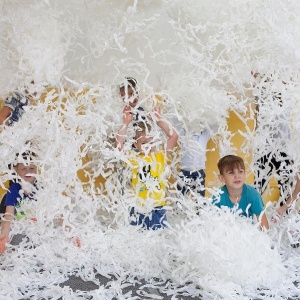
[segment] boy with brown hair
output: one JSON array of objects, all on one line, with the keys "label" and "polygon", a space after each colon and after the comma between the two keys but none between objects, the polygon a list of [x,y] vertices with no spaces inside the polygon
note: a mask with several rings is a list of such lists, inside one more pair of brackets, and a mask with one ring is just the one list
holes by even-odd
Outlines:
[{"label": "boy with brown hair", "polygon": [[[132,167],[132,175],[131,182],[133,191],[137,200],[137,205],[130,210],[131,221],[130,225],[140,225],[146,229],[157,229],[166,227],[166,211],[164,207],[166,203],[165,196],[165,185],[163,175],[165,167],[167,153],[177,145],[178,135],[173,126],[161,117],[159,110],[155,107],[153,117],[147,117],[156,123],[163,131],[167,137],[166,144],[163,149],[159,149],[156,142],[151,134],[152,126],[146,121],[138,122],[135,128],[135,134],[134,151],[131,150],[129,160]],[[131,111],[132,107],[128,105],[123,109],[123,124],[118,133],[116,139],[116,148],[123,152],[128,126],[133,120],[134,116]],[[151,211],[145,214],[145,207],[149,208]]]},{"label": "boy with brown hair", "polygon": [[221,193],[218,200],[215,196],[213,199],[214,204],[219,207],[226,206],[233,209],[235,208],[242,211],[241,214],[247,217],[251,217],[255,216],[259,219],[260,223],[262,229],[269,229],[269,226],[267,218],[264,212],[264,205],[262,199],[260,195],[254,188],[244,183],[246,178],[244,161],[241,157],[234,155],[228,155],[221,158],[218,163],[219,174],[219,178],[225,185],[221,187]]}]

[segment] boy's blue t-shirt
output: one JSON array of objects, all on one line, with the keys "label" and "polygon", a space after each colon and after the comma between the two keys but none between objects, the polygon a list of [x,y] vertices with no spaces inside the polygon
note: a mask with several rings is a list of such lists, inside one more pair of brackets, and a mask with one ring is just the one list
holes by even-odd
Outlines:
[{"label": "boy's blue t-shirt", "polygon": [[[244,184],[243,187],[241,199],[237,205],[237,209],[241,210],[243,215],[247,217],[251,217],[254,215],[258,216],[262,213],[264,209],[264,205],[261,196],[256,190],[256,189],[250,186],[251,185]],[[232,203],[229,197],[229,193],[225,184],[221,189],[220,198],[220,202],[218,198],[214,197],[213,198],[213,204],[214,204],[219,207],[226,206],[230,208],[235,208],[236,204]]]},{"label": "boy's blue t-shirt", "polygon": [[34,197],[34,195],[35,193],[28,194],[28,195],[24,193],[23,195],[20,195],[20,191],[22,188],[20,184],[18,183],[13,183],[9,188],[7,193],[6,195],[5,206],[18,206],[22,200],[28,199],[31,200],[35,200]]}]

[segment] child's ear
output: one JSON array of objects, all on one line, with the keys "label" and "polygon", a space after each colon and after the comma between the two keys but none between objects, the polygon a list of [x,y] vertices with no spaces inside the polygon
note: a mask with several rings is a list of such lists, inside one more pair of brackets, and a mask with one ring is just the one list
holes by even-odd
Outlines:
[{"label": "child's ear", "polygon": [[219,174],[218,173],[218,177],[221,182],[224,182],[224,178],[223,175]]}]

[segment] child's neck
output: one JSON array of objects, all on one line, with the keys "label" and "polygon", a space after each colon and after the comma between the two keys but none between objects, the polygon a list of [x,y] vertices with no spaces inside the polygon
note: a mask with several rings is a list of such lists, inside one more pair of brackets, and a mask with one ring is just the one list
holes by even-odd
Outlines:
[{"label": "child's neck", "polygon": [[156,149],[151,149],[150,151],[146,153],[142,151],[137,152],[141,155],[145,156],[149,156],[156,151],[154,150]]},{"label": "child's neck", "polygon": [[243,187],[239,188],[240,189],[229,188],[227,187],[229,197],[232,203],[237,204],[241,199],[242,195]]}]

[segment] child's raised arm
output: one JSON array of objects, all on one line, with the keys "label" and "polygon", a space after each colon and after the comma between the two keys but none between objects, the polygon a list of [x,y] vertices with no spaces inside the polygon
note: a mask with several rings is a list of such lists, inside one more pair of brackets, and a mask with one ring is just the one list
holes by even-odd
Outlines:
[{"label": "child's raised arm", "polygon": [[280,208],[277,209],[277,213],[278,217],[282,217],[282,216],[291,205],[293,202],[299,198],[300,188],[300,180],[297,176],[297,179],[295,187],[293,192],[283,204]]},{"label": "child's raised arm", "polygon": [[133,119],[133,115],[131,111],[131,107],[128,105],[124,107],[123,112],[123,124],[121,128],[119,130],[117,134],[116,139],[115,145],[118,150],[123,150],[124,145],[128,127],[130,123]]},{"label": "child's raised arm", "polygon": [[269,223],[265,213],[262,213],[260,217],[259,215],[260,227],[261,225],[261,230],[269,230]]},{"label": "child's raised arm", "polygon": [[164,120],[161,116],[159,108],[155,108],[155,119],[157,123],[157,124],[164,132],[167,136],[168,137],[166,145],[165,150],[171,150],[176,146],[178,139],[178,134],[177,132],[171,123],[166,120]]},{"label": "child's raised arm", "polygon": [[0,125],[4,124],[7,119],[10,115],[12,111],[13,110],[9,107],[5,106],[4,105],[0,111]]}]

